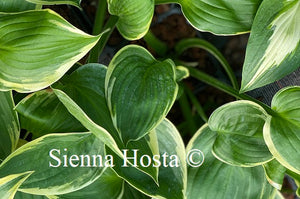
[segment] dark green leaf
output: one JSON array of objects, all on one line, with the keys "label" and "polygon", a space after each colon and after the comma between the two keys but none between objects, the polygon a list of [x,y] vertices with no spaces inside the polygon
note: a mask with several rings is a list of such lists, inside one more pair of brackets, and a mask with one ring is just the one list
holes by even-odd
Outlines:
[{"label": "dark green leaf", "polygon": [[0,12],[18,12],[27,10],[31,10],[35,9],[35,4],[30,3],[25,0],[1,0],[0,3]]},{"label": "dark green leaf", "polygon": [[26,0],[26,1],[37,4],[46,5],[55,5],[66,4],[73,5],[80,8],[80,6],[81,0]]},{"label": "dark green leaf", "polygon": [[14,103],[12,97],[12,93],[10,92],[0,92],[0,138],[1,136],[0,143],[0,163],[11,153],[16,149],[19,137],[20,131],[19,123],[18,118],[16,111],[14,111]]},{"label": "dark green leaf", "polygon": [[39,91],[32,94],[23,99],[22,101],[17,104],[16,109],[19,113],[21,128],[26,130],[32,133],[34,138],[42,136],[49,133],[77,132],[82,132],[86,131],[84,127],[70,114],[51,89]]},{"label": "dark green leaf", "polygon": [[178,86],[176,82],[175,68],[174,63],[170,60],[166,60],[162,62],[156,61],[148,51],[141,47],[134,45],[129,45],[120,50],[113,58],[108,68],[105,84],[106,98],[113,122],[116,128],[121,135],[124,143],[126,144],[132,140],[136,140],[144,136],[161,122],[168,112],[173,104],[177,94]]}]

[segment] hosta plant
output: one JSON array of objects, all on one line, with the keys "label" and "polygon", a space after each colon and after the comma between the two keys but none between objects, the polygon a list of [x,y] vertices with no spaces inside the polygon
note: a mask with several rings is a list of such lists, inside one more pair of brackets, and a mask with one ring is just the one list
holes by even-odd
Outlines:
[{"label": "hosta plant", "polygon": [[[262,199],[282,198],[280,192],[285,174],[300,184],[300,86],[283,87],[273,98],[271,107],[243,93],[263,86],[278,80],[298,68],[300,64],[299,42],[300,38],[300,0],[257,0],[233,1],[219,0],[99,0],[93,33],[87,33],[75,27],[52,9],[43,9],[43,5],[68,4],[80,8],[81,0],[1,0],[0,5],[0,91],[0,198],[33,199],[47,198],[130,199],[134,198],[181,199],[239,198]],[[174,49],[170,49],[152,34],[150,28],[155,4],[179,3],[186,20],[198,31],[207,31],[217,35],[235,35],[250,32],[240,87],[231,68],[221,53],[211,44],[199,38],[183,39],[176,44]],[[167,116],[175,101],[186,94],[187,93],[205,123],[193,136],[185,147],[181,134]],[[192,76],[233,96],[238,99],[216,109],[208,119],[197,99],[189,89],[184,87],[182,79]],[[180,55],[187,49],[192,47],[203,48],[213,55],[221,64],[228,75],[232,86],[223,83],[180,60]],[[126,40],[145,39],[159,57],[154,57],[143,47],[136,45],[127,45],[118,51],[107,66],[96,62],[115,26]],[[78,62],[88,53],[87,63]],[[104,25],[106,9],[110,15]],[[21,135],[21,129],[27,133]]]}]

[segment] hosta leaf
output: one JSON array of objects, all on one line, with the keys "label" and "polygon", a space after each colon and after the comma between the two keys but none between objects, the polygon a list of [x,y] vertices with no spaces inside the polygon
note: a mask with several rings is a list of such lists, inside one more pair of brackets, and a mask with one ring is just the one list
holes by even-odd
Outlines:
[{"label": "hosta leaf", "polygon": [[14,103],[12,97],[12,93],[10,92],[0,92],[0,138],[1,136],[0,143],[0,162],[6,158],[6,157],[16,149],[19,137],[20,131],[19,127],[19,123],[17,114],[14,110]]},{"label": "hosta leaf", "polygon": [[272,101],[272,107],[278,114],[274,116],[268,118],[264,127],[264,137],[267,144],[271,152],[278,161],[284,166],[290,170],[296,173],[300,174],[300,155],[299,157],[300,149],[300,134],[299,136],[300,128],[300,87],[299,86],[295,87],[290,87],[283,89],[277,93],[274,97]]},{"label": "hosta leaf", "polygon": [[213,144],[218,134],[212,131],[211,131],[207,125],[203,125],[193,137],[187,147],[186,151],[196,150],[200,150],[203,152],[205,159],[203,163],[200,167],[188,167],[187,199],[204,199],[211,198],[234,199],[246,198],[251,199],[269,199],[273,198],[276,192],[267,181],[265,177],[263,168],[260,166],[248,168],[232,166],[224,163],[215,158],[211,152]]},{"label": "hosta leaf", "polygon": [[18,191],[15,195],[14,199],[49,199],[49,197],[41,195],[36,195],[25,193]]},{"label": "hosta leaf", "polygon": [[98,139],[102,140],[102,142],[113,150],[120,156],[122,157],[122,153],[118,147],[117,143],[116,142],[112,136],[102,127],[98,125],[90,119],[82,109],[66,94],[62,91],[61,90],[53,89],[55,93],[68,110],[77,120],[81,122],[83,126],[93,133]]},{"label": "hosta leaf", "polygon": [[[67,76],[60,81],[63,84],[58,86],[62,90],[71,98],[84,111],[91,120],[106,129],[111,135],[117,143],[119,148],[123,148],[123,144],[121,143],[119,134],[115,129],[112,122],[109,111],[106,104],[104,84],[105,77],[107,69],[105,66],[98,64],[88,64],[83,66],[82,66],[74,72],[69,76]],[[135,141],[136,145],[132,144],[131,145],[135,150],[137,146],[142,154],[147,154],[151,156],[158,151],[158,146],[155,145],[156,141],[156,137],[152,139],[149,138],[154,137],[151,135],[144,139],[140,142],[136,142]],[[153,177],[153,179],[157,180],[157,175],[158,169],[153,167],[146,168],[138,167]],[[155,140],[154,142],[151,140]]]},{"label": "hosta leaf", "polygon": [[88,186],[84,188],[74,192],[67,194],[58,196],[59,199],[80,199],[84,198],[91,199],[120,199],[120,196],[122,196],[123,192],[124,181],[115,174],[112,169],[108,168],[107,168],[101,176],[94,182]]},{"label": "hosta leaf", "polygon": [[225,0],[175,0],[180,4],[182,8],[183,13],[190,23],[197,29],[203,31],[208,31],[217,34],[225,35],[238,34],[248,32],[251,28],[252,23],[256,12],[262,0],[233,0],[229,1]]},{"label": "hosta leaf", "polygon": [[142,38],[148,31],[151,23],[154,12],[154,0],[107,0],[108,4],[108,9],[111,15],[115,15],[119,17],[119,19],[116,26],[123,37],[129,40],[134,40]]},{"label": "hosta leaf", "polygon": [[151,199],[151,198],[139,191],[135,189],[127,183],[124,183],[124,193],[122,197],[122,199]]},{"label": "hosta leaf", "polygon": [[[35,172],[20,186],[19,190],[23,192],[40,195],[50,195],[63,194],[78,190],[90,184],[100,176],[103,170],[98,160],[94,161],[93,155],[101,155],[103,158],[103,166],[105,161],[104,152],[104,144],[91,133],[67,133],[63,134],[52,134],[41,137],[22,146],[5,159],[0,166],[0,179],[15,173],[20,173],[30,171]],[[71,155],[77,155],[80,159],[77,161],[72,161],[68,158],[77,159]],[[85,158],[79,157],[81,155],[86,155],[90,156],[90,161]]]},{"label": "hosta leaf", "polygon": [[[160,159],[161,164],[159,167],[158,186],[149,176],[133,167],[122,167],[123,161],[118,156],[114,155],[116,162],[116,166],[112,168],[117,172],[117,174],[121,177],[132,186],[136,189],[142,192],[151,197],[161,199],[163,198],[168,199],[170,198],[175,199],[181,199],[185,198],[186,180],[186,161],[184,150],[184,145],[182,139],[180,135],[172,123],[167,120],[163,120],[155,129],[158,141],[160,155]],[[176,156],[178,161],[173,161],[175,160],[174,156],[171,159],[171,155],[177,155]],[[167,155],[167,157],[163,158],[163,154]],[[110,154],[109,150],[107,154]],[[152,159],[152,165],[154,162]]]},{"label": "hosta leaf", "polygon": [[279,190],[281,190],[285,174],[286,170],[286,168],[279,163],[276,159],[275,159],[271,161],[263,165],[263,166],[265,170],[266,176],[270,184],[274,187]]},{"label": "hosta leaf", "polygon": [[210,117],[208,122],[210,129],[218,133],[218,135],[213,146],[213,152],[216,157],[229,164],[240,166],[254,166],[263,164],[271,160],[273,157],[264,141],[263,134],[263,128],[267,114],[261,106],[249,101],[236,101],[222,106],[216,109]]},{"label": "hosta leaf", "polygon": [[0,3],[0,12],[18,12],[22,11],[35,9],[35,5],[26,1],[27,0],[1,0]]},{"label": "hosta leaf", "polygon": [[300,1],[296,0],[264,0],[261,5],[258,11],[252,27],[246,53],[246,56],[243,68],[241,91],[245,92],[265,85],[273,82],[287,75],[299,67],[300,61],[300,50],[299,46],[300,36],[300,24],[299,20],[300,16]]},{"label": "hosta leaf", "polygon": [[70,114],[51,89],[36,92],[28,96],[21,101],[17,104],[16,109],[19,113],[21,128],[26,130],[32,133],[34,138],[42,136],[49,133],[77,132],[82,132],[86,131],[84,127]]},{"label": "hosta leaf", "polygon": [[104,84],[105,84],[105,78],[107,67],[102,64],[87,64],[80,67],[70,75],[65,75],[65,77],[60,80],[60,84],[54,85],[53,86],[58,88],[67,94],[87,115],[92,121],[104,128],[108,131],[118,144],[121,142],[120,137],[118,133],[115,129],[111,119],[110,113],[106,104]]},{"label": "hosta leaf", "polygon": [[77,7],[80,7],[81,0],[26,0],[26,1],[37,4],[46,5],[50,5],[65,4],[73,5]]},{"label": "hosta leaf", "polygon": [[175,100],[178,88],[176,81],[175,68],[174,63],[170,60],[166,60],[162,62],[156,61],[148,51],[141,47],[132,45],[123,48],[116,54],[109,65],[105,81],[105,86],[107,102],[111,113],[112,119],[116,128],[121,135],[125,144],[132,140],[137,140],[145,135],[160,123],[169,111]]},{"label": "hosta leaf", "polygon": [[30,171],[22,173],[9,175],[8,176],[0,178],[0,196],[3,198],[10,199],[14,199],[14,195],[15,195],[17,191],[20,186],[33,172]]},{"label": "hosta leaf", "polygon": [[28,11],[17,13],[0,13],[0,50],[1,54],[0,61],[0,90],[8,90],[13,89],[20,92],[29,92],[38,90],[47,87],[64,75],[69,68],[86,54],[97,42],[100,36],[92,36],[85,33],[74,27],[53,11],[47,9],[45,10]]}]

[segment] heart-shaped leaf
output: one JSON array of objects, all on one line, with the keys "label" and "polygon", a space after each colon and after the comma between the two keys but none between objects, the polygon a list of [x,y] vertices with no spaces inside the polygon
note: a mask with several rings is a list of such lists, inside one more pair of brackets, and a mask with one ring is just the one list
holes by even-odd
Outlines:
[{"label": "heart-shaped leaf", "polygon": [[116,26],[123,37],[129,40],[134,40],[142,38],[148,31],[151,23],[154,12],[154,0],[107,0],[108,4],[108,9],[111,15],[115,15],[119,17],[119,19]]},{"label": "heart-shaped leaf", "polygon": [[[35,172],[19,187],[20,191],[33,194],[44,195],[63,194],[78,190],[90,184],[100,176],[104,168],[105,161],[104,144],[91,133],[67,133],[63,134],[50,134],[39,138],[26,144],[19,148],[4,160],[0,166],[0,179],[16,173],[23,173],[29,171]],[[102,167],[99,158],[93,158],[97,155],[102,156]],[[89,158],[85,158],[86,154]]]},{"label": "heart-shaped leaf", "polygon": [[249,101],[237,101],[235,102],[231,102],[216,109],[210,117],[208,122],[210,129],[218,133],[216,140],[213,146],[213,153],[217,158],[227,163],[238,166],[254,166],[263,164],[271,160],[273,157],[264,141],[263,134],[263,128],[267,114],[261,106]]},{"label": "heart-shaped leaf", "polygon": [[27,1],[35,4],[48,5],[55,5],[66,4],[73,5],[79,8],[80,8],[80,6],[81,0],[25,0]]},{"label": "heart-shaped leaf", "polygon": [[202,199],[211,198],[234,199],[246,198],[255,199],[259,198],[262,199],[269,199],[274,198],[275,190],[267,181],[265,177],[263,168],[260,166],[248,168],[233,166],[224,163],[215,158],[211,152],[213,145],[218,134],[210,130],[209,125],[205,125],[198,130],[198,131],[191,140],[188,145],[186,151],[197,150],[201,150],[204,155],[204,163],[199,167],[188,167],[187,199]]},{"label": "heart-shaped leaf", "polygon": [[233,0],[229,1],[225,0],[175,0],[180,4],[182,8],[183,13],[190,23],[197,29],[203,31],[207,31],[211,32],[215,34],[227,35],[238,34],[244,33],[250,31],[253,20],[256,12],[262,0]]},{"label": "heart-shaped leaf", "polygon": [[51,10],[43,10],[27,11],[18,13],[0,14],[0,50],[1,54],[0,61],[0,90],[9,90],[13,89],[20,92],[29,92],[38,90],[47,87],[64,75],[69,68],[86,54],[97,42],[101,35],[97,36],[91,36],[81,31],[70,24],[60,16]]},{"label": "heart-shaped leaf", "polygon": [[161,122],[167,114],[173,104],[177,94],[178,86],[176,82],[175,65],[171,60],[166,60],[162,62],[155,60],[149,52],[143,48],[135,45],[129,45],[120,50],[114,57],[109,65],[105,81],[106,98],[113,122],[116,128],[121,135],[124,143],[126,144],[132,140],[136,140],[144,136]]},{"label": "heart-shaped leaf", "polygon": [[264,137],[270,151],[279,162],[284,166],[295,173],[300,174],[300,138],[299,134],[300,130],[300,89],[299,85],[294,87],[288,87],[278,92],[274,97],[272,101],[272,109],[276,111],[278,115],[269,116],[264,127]]},{"label": "heart-shaped leaf", "polygon": [[24,0],[1,0],[0,3],[0,12],[18,12],[27,10],[31,10],[35,9],[35,5],[31,3],[27,2]]},{"label": "heart-shaped leaf", "polygon": [[[116,162],[116,166],[112,168],[117,172],[117,174],[121,177],[132,186],[136,189],[154,198],[167,199],[171,198],[174,199],[185,199],[186,179],[186,159],[184,151],[184,144],[181,137],[179,133],[171,122],[165,119],[155,128],[155,130],[157,137],[160,155],[155,157],[150,157],[151,161],[150,167],[155,165],[159,167],[158,185],[149,176],[133,167],[126,167],[122,166],[124,161],[118,157],[119,156],[114,155],[114,159]],[[113,154],[111,150],[106,152],[109,154]]]},{"label": "heart-shaped leaf", "polygon": [[14,103],[12,97],[12,93],[10,92],[0,92],[0,114],[1,112],[0,119],[0,138],[1,136],[0,143],[0,163],[11,153],[16,149],[20,133],[20,130],[18,118],[16,111],[14,111]]},{"label": "heart-shaped leaf", "polygon": [[51,89],[47,89],[33,93],[28,96],[18,103],[15,109],[18,111],[20,120],[21,128],[25,129],[33,134],[33,139],[44,135],[50,133],[78,132],[84,132],[86,131],[84,127],[70,114]]},{"label": "heart-shaped leaf", "polygon": [[261,5],[254,20],[247,48],[245,60],[243,68],[241,91],[245,92],[265,85],[273,82],[287,75],[299,67],[300,61],[300,49],[299,45],[300,39],[300,27],[299,23],[300,13],[300,1],[296,0],[264,0]]},{"label": "heart-shaped leaf", "polygon": [[10,199],[14,199],[14,197],[17,191],[20,186],[33,172],[29,171],[27,172],[26,172],[18,174],[14,174],[6,176],[7,177],[0,178],[0,196],[3,198]]}]

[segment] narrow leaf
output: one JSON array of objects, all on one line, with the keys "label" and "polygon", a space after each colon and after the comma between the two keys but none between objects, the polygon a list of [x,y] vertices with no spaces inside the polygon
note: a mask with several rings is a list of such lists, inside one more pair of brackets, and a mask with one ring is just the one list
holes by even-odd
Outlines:
[{"label": "narrow leaf", "polygon": [[[0,166],[0,178],[6,177],[12,174],[30,171],[34,172],[19,188],[20,191],[32,194],[43,195],[63,194],[75,191],[84,187],[90,184],[100,176],[103,170],[104,166],[101,166],[99,158],[93,158],[93,155],[100,155],[104,158],[102,164],[104,165],[105,156],[104,151],[104,144],[91,133],[68,133],[64,134],[52,134],[41,137],[22,146],[5,159]],[[81,155],[88,155],[90,158],[79,157]]]},{"label": "narrow leaf", "polygon": [[267,114],[261,106],[249,101],[235,101],[222,106],[215,110],[210,117],[208,122],[210,129],[218,133],[216,140],[213,146],[213,154],[219,159],[229,164],[240,166],[255,166],[263,164],[271,160],[273,157],[264,141],[263,134],[263,128]]},{"label": "narrow leaf", "polygon": [[148,51],[141,47],[135,45],[131,45],[123,48],[116,54],[109,65],[105,81],[106,98],[113,122],[115,127],[121,135],[124,143],[126,144],[132,140],[136,140],[144,136],[161,122],[167,114],[173,104],[177,94],[178,86],[176,82],[175,66],[171,60],[166,60],[162,62],[156,61]]},{"label": "narrow leaf", "polygon": [[115,15],[119,17],[119,21],[117,23],[117,27],[119,31],[123,37],[129,40],[134,40],[142,38],[148,31],[151,23],[154,12],[154,0],[108,0],[108,9],[111,15]]},{"label": "narrow leaf", "polygon": [[203,164],[198,167],[188,167],[187,199],[204,199],[211,198],[234,199],[246,198],[253,199],[270,199],[274,197],[276,192],[267,181],[265,177],[263,168],[260,166],[248,168],[233,166],[224,163],[215,158],[211,152],[214,141],[218,135],[209,129],[208,125],[205,125],[199,129],[189,143],[186,150],[188,151],[195,150],[201,150],[203,153],[205,158]]},{"label": "narrow leaf", "polygon": [[14,174],[1,178],[0,179],[0,196],[3,198],[10,199],[14,199],[14,195],[15,195],[17,191],[20,186],[33,172],[29,171],[27,172],[26,172],[18,174]]},{"label": "narrow leaf", "polygon": [[0,114],[1,112],[0,119],[0,138],[1,136],[0,143],[0,163],[11,153],[16,149],[20,133],[20,130],[18,118],[16,111],[14,111],[14,104],[11,92],[0,92]]},{"label": "narrow leaf", "polygon": [[225,0],[175,0],[180,4],[182,8],[183,13],[190,23],[197,29],[201,31],[207,31],[211,32],[215,34],[226,35],[239,34],[244,33],[250,31],[253,20],[256,12],[262,0],[233,0],[229,1]]},{"label": "narrow leaf", "polygon": [[0,13],[0,50],[1,54],[0,61],[0,90],[9,90],[13,89],[19,92],[29,92],[38,90],[47,87],[64,75],[71,66],[84,56],[97,42],[101,35],[97,36],[91,36],[81,31],[70,24],[60,16],[51,10],[47,10],[30,11],[15,13]]},{"label": "narrow leaf", "polygon": [[82,132],[86,131],[84,127],[73,117],[59,100],[52,90],[49,89],[36,92],[28,96],[21,101],[17,104],[16,109],[19,114],[21,126],[22,129],[25,129],[33,134],[33,139],[44,135],[50,133],[78,132]]},{"label": "narrow leaf", "polygon": [[245,92],[260,87],[273,82],[287,75],[299,67],[300,61],[300,49],[299,45],[300,37],[300,25],[299,21],[300,15],[300,1],[296,0],[264,0],[261,5],[254,21],[246,52],[246,56],[243,68],[241,92]]}]

